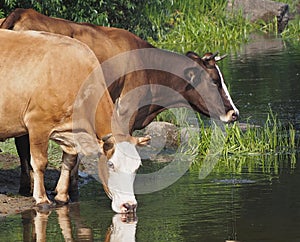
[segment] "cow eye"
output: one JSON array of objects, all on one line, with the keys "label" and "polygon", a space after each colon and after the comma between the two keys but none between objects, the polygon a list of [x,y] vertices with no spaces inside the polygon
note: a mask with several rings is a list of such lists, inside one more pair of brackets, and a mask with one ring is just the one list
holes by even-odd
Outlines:
[{"label": "cow eye", "polygon": [[215,79],[212,79],[213,84],[217,86],[219,86],[219,81]]},{"label": "cow eye", "polygon": [[110,159],[107,163],[108,168],[113,169],[114,169],[114,165],[112,161],[111,163]]}]

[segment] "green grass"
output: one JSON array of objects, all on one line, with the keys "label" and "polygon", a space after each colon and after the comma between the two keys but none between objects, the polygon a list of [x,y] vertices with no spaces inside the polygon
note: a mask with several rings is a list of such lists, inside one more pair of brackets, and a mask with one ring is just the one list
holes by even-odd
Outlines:
[{"label": "green grass", "polygon": [[212,0],[206,1],[189,0],[185,1],[162,1],[166,4],[161,3],[161,6],[153,5],[148,6],[146,11],[152,23],[154,28],[158,34],[158,39],[156,40],[149,38],[149,41],[159,47],[171,49],[181,52],[185,52],[188,50],[193,49],[194,51],[203,52],[216,50],[216,48],[220,51],[227,51],[232,48],[236,48],[242,43],[246,42],[248,39],[248,34],[252,27],[252,25],[246,20],[242,18],[241,14],[233,15],[225,11],[227,1],[222,1]]},{"label": "green grass", "polygon": [[[241,125],[238,121],[233,124],[219,125],[210,124],[198,114],[198,132],[192,129],[189,134],[189,138],[184,146],[178,152],[189,156],[193,160],[192,169],[199,169],[204,166],[207,166],[206,169],[210,170],[212,165],[215,172],[229,172],[240,173],[247,170],[249,172],[259,169],[263,172],[277,174],[279,173],[279,168],[286,167],[290,169],[294,169],[296,165],[296,155],[299,150],[300,141],[292,124],[282,124],[275,114],[270,110],[267,118],[265,122],[262,126],[253,125],[249,123]],[[174,124],[182,127],[182,122],[177,120],[171,120],[174,115],[166,112],[157,117],[161,121],[170,121]],[[180,114],[180,120],[186,120],[190,113],[183,109]]]},{"label": "green grass", "polygon": [[[156,4],[151,4],[147,6],[145,11],[152,24],[152,28],[157,35],[155,39],[150,37],[148,41],[158,47],[174,50],[180,52],[184,52],[191,50],[202,53],[209,51],[217,51],[226,52],[238,50],[240,46],[248,41],[249,37],[252,32],[263,32],[278,35],[277,22],[276,18],[268,24],[262,20],[255,23],[251,23],[243,18],[241,13],[229,13],[226,9],[227,1],[223,0],[194,0],[178,1],[166,0],[164,1],[156,1]],[[284,40],[292,42],[299,42],[300,38],[300,16],[293,20],[290,20],[288,26],[281,35]],[[281,1],[286,2],[290,5],[290,12],[294,13],[296,10],[296,3],[292,0]]]},{"label": "green grass", "polygon": [[[49,164],[50,166],[55,168],[59,168],[61,165],[62,152],[59,146],[55,142],[51,141],[49,143],[48,150],[48,154]],[[1,155],[2,154],[11,154],[16,156],[18,155],[14,141],[14,139],[8,139],[3,142],[0,142]]]},{"label": "green grass", "polygon": [[[270,111],[267,119],[264,125],[259,127],[248,124],[246,130],[242,130],[238,122],[237,122],[232,125],[226,125],[224,135],[222,138],[224,139],[224,145],[222,153],[222,156],[226,158],[231,155],[255,155],[285,153],[294,152],[297,148],[299,144],[299,138],[297,141],[296,134],[296,130],[290,123],[287,127],[281,124],[281,123],[274,114]],[[201,154],[206,155],[208,151],[205,151]],[[210,138],[206,136],[205,140],[210,140]],[[204,133],[210,135],[210,132]]]},{"label": "green grass", "polygon": [[[247,123],[241,126],[238,121],[232,124],[227,124],[222,127],[222,125],[208,125],[208,122],[197,114],[196,115],[198,121],[199,133],[195,134],[195,137],[192,135],[189,141],[193,146],[197,146],[199,156],[202,157],[207,155],[211,144],[211,140],[216,138],[212,135],[217,135],[223,145],[222,150],[222,156],[226,158],[232,155],[258,155],[267,154],[288,153],[296,151],[300,144],[299,138],[296,134],[296,131],[292,124],[283,125],[274,113],[270,110],[266,120],[262,126],[258,126]],[[182,127],[183,120],[187,120],[191,113],[191,111],[186,109],[180,109],[176,114],[176,118],[172,110],[163,112],[157,116],[156,120],[169,122]]]}]

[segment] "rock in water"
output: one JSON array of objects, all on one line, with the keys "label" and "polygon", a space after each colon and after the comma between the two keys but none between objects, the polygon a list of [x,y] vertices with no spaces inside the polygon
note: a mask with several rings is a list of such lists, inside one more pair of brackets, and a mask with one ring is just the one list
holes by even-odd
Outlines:
[{"label": "rock in water", "polygon": [[272,21],[276,16],[278,25],[278,32],[281,33],[288,24],[289,16],[289,8],[288,4],[273,1],[269,0],[228,0],[228,11],[232,11],[236,12],[242,10],[243,16],[253,22],[260,20],[262,20],[267,23]]}]

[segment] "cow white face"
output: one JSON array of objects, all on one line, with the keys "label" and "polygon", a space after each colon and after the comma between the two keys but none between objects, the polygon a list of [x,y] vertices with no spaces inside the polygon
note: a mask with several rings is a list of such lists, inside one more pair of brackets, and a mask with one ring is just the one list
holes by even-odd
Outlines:
[{"label": "cow white face", "polygon": [[137,169],[141,166],[141,159],[135,147],[140,143],[135,142],[123,141],[115,144],[115,138],[111,138],[104,142],[103,147],[103,151],[104,155],[100,157],[98,168],[98,173],[103,184],[104,189],[109,197],[112,199],[112,208],[115,212],[120,213],[126,213],[135,212],[137,207],[137,202],[135,198],[133,186]]},{"label": "cow white face", "polygon": [[117,214],[113,216],[111,228],[112,232],[111,234],[107,234],[111,237],[106,237],[105,241],[116,242],[131,242],[136,241],[135,236],[136,235],[137,217],[133,216],[130,215],[132,214]]},{"label": "cow white face", "polygon": [[137,169],[138,169],[141,164],[141,159],[136,149],[135,145],[125,141],[116,144],[115,151],[111,158],[107,161],[108,171],[108,180],[107,184],[112,198],[112,208],[115,212],[120,213],[135,212],[137,206],[137,202],[134,194],[133,185]]}]

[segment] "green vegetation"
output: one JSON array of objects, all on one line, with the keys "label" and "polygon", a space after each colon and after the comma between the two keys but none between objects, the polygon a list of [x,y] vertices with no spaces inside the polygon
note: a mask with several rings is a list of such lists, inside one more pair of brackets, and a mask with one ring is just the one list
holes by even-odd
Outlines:
[{"label": "green vegetation", "polygon": [[[224,0],[219,1],[215,0],[203,1],[188,0],[186,1],[171,1],[162,1],[160,5],[150,5],[146,10],[151,21],[158,34],[158,37],[157,41],[149,40],[157,46],[164,48],[174,49],[180,52],[185,52],[189,49],[192,49],[201,53],[217,49],[221,51],[229,50],[230,48],[234,48],[247,41],[248,35],[252,28],[252,26],[249,22],[242,18],[241,14],[235,15],[229,13],[225,10],[228,1]],[[160,11],[159,9],[164,9]]]},{"label": "green vegetation", "polygon": [[[210,169],[211,164],[215,172],[229,172],[240,173],[246,170],[249,172],[259,169],[264,173],[268,173],[278,174],[281,167],[295,168],[296,162],[296,155],[299,151],[300,141],[299,135],[292,124],[282,124],[275,114],[270,110],[265,122],[260,126],[250,124],[250,121],[243,123],[236,122],[233,124],[219,125],[209,124],[207,119],[197,114],[199,133],[192,128],[188,135],[189,138],[187,144],[179,151],[193,158],[192,170],[202,169],[204,164]],[[191,115],[191,111],[186,109],[180,109],[175,116],[173,111],[166,111],[158,115],[157,120],[170,122],[180,127],[185,127],[184,120],[188,120]]]},{"label": "green vegetation", "polygon": [[[214,50],[227,51],[231,49],[236,49],[243,43],[247,41],[250,33],[256,31],[260,31],[277,34],[277,27],[276,19],[271,23],[265,23],[262,21],[254,24],[242,18],[241,14],[232,14],[226,11],[227,0],[188,0],[184,1],[164,0],[148,0],[146,5],[145,1],[133,0],[108,0],[104,1],[90,0],[78,0],[74,1],[62,0],[45,0],[41,1],[23,0],[5,0],[0,5],[0,17],[6,16],[17,7],[28,8],[33,8],[42,13],[50,16],[63,18],[79,22],[89,22],[99,25],[120,27],[128,30],[151,42],[159,47],[175,50],[180,52],[184,52],[188,49],[192,49],[196,51],[203,52]],[[281,35],[286,40],[299,41],[300,26],[299,15],[295,19],[290,21],[289,26]],[[296,13],[298,5],[296,0],[276,0],[289,3],[291,14]]]},{"label": "green vegetation", "polygon": [[218,137],[224,145],[222,151],[222,156],[226,158],[232,155],[259,155],[266,154],[289,153],[294,152],[297,148],[299,144],[299,140],[296,136],[296,129],[290,124],[287,126],[282,125],[275,115],[270,111],[268,118],[263,126],[257,126],[246,124],[246,127],[241,127],[238,122],[225,125],[225,130],[215,130],[210,126],[206,126],[199,116],[200,123],[200,139],[198,145],[198,149],[200,156],[205,156],[208,154],[213,133],[217,133]]},{"label": "green vegetation", "polygon": [[[58,168],[61,166],[61,162],[62,154],[61,149],[59,146],[59,145],[52,141],[49,142],[48,151],[49,165],[52,167]],[[9,154],[16,155],[17,157],[17,152],[16,147],[14,141],[14,139],[8,139],[3,142],[0,142],[1,155],[2,154]]]},{"label": "green vegetation", "polygon": [[[270,111],[267,119],[262,127],[249,124],[240,124],[238,121],[233,124],[220,125],[208,124],[198,114],[198,123],[199,131],[197,134],[193,129],[189,134],[188,144],[181,151],[193,158],[192,169],[201,169],[205,166],[209,166],[204,169],[214,169],[215,172],[230,172],[239,173],[246,170],[250,172],[258,168],[267,173],[279,174],[279,168],[288,167],[291,169],[295,168],[296,162],[296,154],[299,150],[300,141],[299,136],[296,135],[296,131],[292,124],[282,124],[278,119],[274,113]],[[186,114],[182,113],[184,121]],[[172,122],[178,126],[177,122],[173,120]],[[162,115],[161,120],[164,117],[170,118]]]}]

